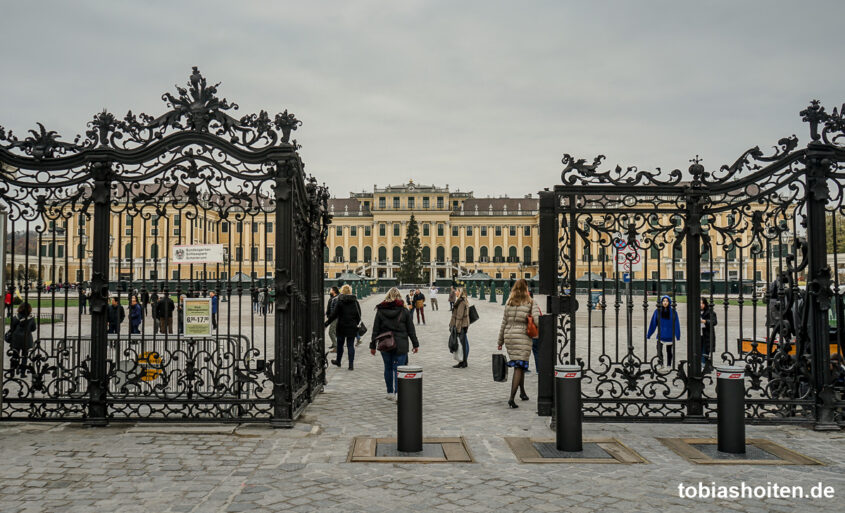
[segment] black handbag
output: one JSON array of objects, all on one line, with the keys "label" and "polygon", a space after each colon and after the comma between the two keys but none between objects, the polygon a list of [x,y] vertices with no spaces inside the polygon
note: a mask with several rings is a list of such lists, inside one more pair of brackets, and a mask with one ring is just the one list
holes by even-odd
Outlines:
[{"label": "black handbag", "polygon": [[450,353],[455,353],[458,349],[458,338],[457,331],[453,328],[450,332],[450,338],[449,336],[448,346]]},{"label": "black handbag", "polygon": [[383,352],[388,352],[392,351],[396,349],[396,344],[394,336],[392,331],[388,331],[378,335],[375,337],[376,347],[377,350]]},{"label": "black handbag", "polygon": [[361,337],[366,334],[368,330],[366,326],[363,322],[360,322],[357,329],[357,333],[358,337]]},{"label": "black handbag", "polygon": [[476,305],[471,305],[469,308],[469,320],[470,324],[474,323],[475,322],[479,319],[479,315],[475,306]]},{"label": "black handbag", "polygon": [[494,353],[492,356],[492,365],[493,377],[494,381],[499,382],[503,382],[507,381],[508,374],[507,363],[506,357],[502,354],[498,353]]}]

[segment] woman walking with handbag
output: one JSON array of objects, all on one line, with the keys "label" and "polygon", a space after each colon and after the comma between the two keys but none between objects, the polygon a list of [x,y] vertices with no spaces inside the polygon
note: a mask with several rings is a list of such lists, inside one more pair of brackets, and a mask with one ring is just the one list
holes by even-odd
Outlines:
[{"label": "woman walking with handbag", "polygon": [[377,348],[381,353],[384,365],[384,375],[388,400],[395,400],[397,391],[397,366],[408,364],[409,339],[413,346],[413,353],[418,353],[419,343],[416,334],[412,315],[407,309],[401,297],[399,290],[394,287],[389,290],[383,302],[376,306],[376,315],[373,323],[370,347],[371,354],[375,356]]},{"label": "woman walking with handbag", "polygon": [[532,350],[532,334],[528,332],[536,329],[535,319],[539,319],[539,308],[530,296],[528,291],[527,282],[523,279],[518,279],[514,286],[507,301],[498,338],[498,347],[499,351],[506,345],[509,359],[508,365],[514,368],[510,397],[508,404],[510,408],[519,408],[514,399],[519,388],[521,400],[528,400],[524,385],[524,376]]},{"label": "woman walking with handbag", "polygon": [[450,329],[455,330],[459,341],[463,346],[463,360],[452,367],[456,368],[466,368],[469,349],[467,334],[470,323],[470,314],[469,316],[470,307],[465,288],[459,288],[456,292],[457,299],[454,304],[449,325]]},{"label": "woman walking with handbag", "polygon": [[352,290],[350,285],[346,284],[341,287],[340,294],[337,299],[333,310],[325,322],[325,326],[329,326],[337,318],[337,359],[330,362],[340,368],[344,349],[345,344],[348,350],[349,359],[348,370],[354,370],[355,343],[361,319],[361,313],[360,306],[355,295],[352,294]]}]

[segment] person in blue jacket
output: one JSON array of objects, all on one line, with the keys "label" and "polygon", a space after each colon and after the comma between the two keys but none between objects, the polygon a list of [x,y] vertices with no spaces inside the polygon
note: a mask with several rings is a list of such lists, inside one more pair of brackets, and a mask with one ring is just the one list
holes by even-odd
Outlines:
[{"label": "person in blue jacket", "polygon": [[681,335],[679,318],[677,313],[672,307],[672,302],[669,296],[663,295],[660,304],[653,313],[647,335],[648,339],[657,331],[657,343],[658,359],[659,365],[663,366],[663,346],[666,346],[667,362],[669,366],[673,366],[674,352],[674,342],[679,341]]},{"label": "person in blue jacket", "polygon": [[130,323],[130,334],[140,334],[140,329],[143,319],[143,311],[141,305],[138,303],[137,296],[132,295],[130,299],[129,313]]}]

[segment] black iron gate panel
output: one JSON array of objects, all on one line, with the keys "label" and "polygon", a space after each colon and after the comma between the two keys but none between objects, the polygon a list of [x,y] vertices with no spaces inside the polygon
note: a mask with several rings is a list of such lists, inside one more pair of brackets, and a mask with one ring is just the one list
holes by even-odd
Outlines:
[{"label": "black iron gate panel", "polygon": [[[110,419],[268,421],[288,427],[323,385],[323,326],[307,299],[322,293],[322,254],[328,217],[326,189],[307,176],[290,134],[301,123],[286,111],[271,117],[265,112],[232,118],[237,105],[217,97],[217,85],[209,85],[195,67],[186,88],[162,95],[170,110],[158,117],[128,113],[122,120],[105,111],[94,116],[85,135],[67,143],[41,125],[23,139],[0,127],[0,162],[4,179],[0,188],[0,203],[6,210],[5,290],[15,304],[6,311],[5,332],[20,305],[32,306],[33,340],[4,346],[2,419],[74,419],[102,425]],[[185,300],[205,298],[206,316],[184,313]]]},{"label": "black iron gate panel", "polygon": [[[818,429],[843,424],[842,303],[839,248],[844,245],[836,224],[842,225],[843,116],[836,109],[829,115],[815,102],[801,114],[811,127],[811,143],[800,150],[796,136],[781,139],[769,156],[755,146],[731,164],[708,173],[696,156],[687,172],[651,173],[632,168],[600,171],[603,155],[589,162],[564,155],[563,184],[540,193],[540,293],[548,295],[548,315],[541,319],[541,349],[547,360],[580,364],[585,369],[584,404],[586,418],[641,421],[706,420],[715,419],[715,381],[712,367],[720,363],[745,363],[748,380],[746,403],[749,420],[764,422],[815,422]],[[552,414],[551,365],[540,369],[539,413]],[[670,308],[658,308],[666,295]]]}]

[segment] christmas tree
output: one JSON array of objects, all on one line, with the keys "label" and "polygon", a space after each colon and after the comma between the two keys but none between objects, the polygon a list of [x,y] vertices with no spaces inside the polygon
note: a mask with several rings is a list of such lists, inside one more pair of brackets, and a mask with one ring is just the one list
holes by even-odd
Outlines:
[{"label": "christmas tree", "polygon": [[402,283],[417,284],[421,283],[425,280],[422,275],[421,260],[421,247],[419,235],[419,228],[414,216],[412,215],[408,224],[407,234],[404,243],[402,253],[402,258],[398,277]]}]

